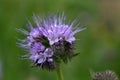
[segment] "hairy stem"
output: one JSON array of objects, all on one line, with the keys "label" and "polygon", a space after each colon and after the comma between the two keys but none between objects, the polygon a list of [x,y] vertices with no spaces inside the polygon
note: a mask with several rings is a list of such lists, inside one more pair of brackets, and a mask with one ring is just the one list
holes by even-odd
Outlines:
[{"label": "hairy stem", "polygon": [[60,66],[57,70],[56,68],[57,76],[58,80],[63,80],[63,77],[62,72]]}]

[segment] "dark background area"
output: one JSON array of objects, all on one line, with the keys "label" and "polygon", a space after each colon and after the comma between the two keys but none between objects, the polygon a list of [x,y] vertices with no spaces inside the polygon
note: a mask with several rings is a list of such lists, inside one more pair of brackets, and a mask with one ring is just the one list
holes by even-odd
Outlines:
[{"label": "dark background area", "polygon": [[81,40],[77,40],[75,44],[76,48],[76,52],[80,52],[80,55],[72,59],[72,61],[67,64],[63,64],[62,67],[64,78],[64,80],[91,80],[91,76],[90,72],[91,70],[95,72],[100,71],[111,70],[116,72],[119,77],[120,75],[120,0],[0,0],[0,80],[56,80],[56,72],[54,71],[49,72],[45,70],[42,70],[38,68],[32,68],[30,67],[31,63],[27,60],[22,60],[21,56],[28,53],[23,50],[16,45],[17,39],[18,38],[22,38],[23,36],[15,30],[20,27],[24,28],[26,24],[28,18],[32,23],[32,14],[38,15],[41,16],[49,14],[47,13],[65,12],[66,15],[68,19],[67,20],[71,19],[72,20],[78,17],[79,17],[81,25],[87,27],[87,29],[77,34],[76,33],[76,38]]}]

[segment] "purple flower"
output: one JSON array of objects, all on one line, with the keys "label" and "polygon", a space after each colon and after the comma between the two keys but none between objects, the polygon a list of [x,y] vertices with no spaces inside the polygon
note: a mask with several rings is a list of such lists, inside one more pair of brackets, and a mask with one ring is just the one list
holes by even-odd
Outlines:
[{"label": "purple flower", "polygon": [[55,67],[59,65],[61,62],[62,61],[66,63],[75,55],[73,51],[74,47],[73,48],[73,44],[76,39],[74,36],[76,33],[81,31],[84,29],[77,28],[79,29],[75,29],[73,23],[69,24],[66,23],[66,17],[63,15],[49,15],[48,18],[43,18],[43,19],[34,16],[35,27],[32,26],[30,22],[29,24],[30,28],[30,32],[27,31],[23,29],[19,30],[22,32],[27,36],[25,40],[21,40],[21,44],[20,45],[24,48],[28,49],[29,53],[30,51],[29,58],[30,60],[34,62],[37,66],[41,66],[42,68],[51,69],[55,69]]},{"label": "purple flower", "polygon": [[40,64],[44,63],[46,60],[46,56],[42,53],[38,54],[32,54],[29,59],[34,61],[35,63]]},{"label": "purple flower", "polygon": [[47,20],[42,22],[45,22],[41,24],[45,25],[43,31],[43,35],[48,38],[50,45],[52,45],[57,42],[61,40],[64,40],[70,43],[73,43],[71,42],[75,41],[75,39],[74,35],[78,32],[84,29],[81,29],[73,30],[73,26],[71,25],[66,24],[63,22],[62,21],[63,24],[60,24],[62,20],[63,19],[59,18],[60,19],[59,21],[56,17],[56,19],[50,19],[53,20],[49,22],[49,18],[47,22]]},{"label": "purple flower", "polygon": [[42,31],[41,33],[40,27],[35,27],[35,29],[34,27],[32,31],[31,29],[30,36],[34,38],[38,38],[42,36]]},{"label": "purple flower", "polygon": [[54,53],[53,52],[51,48],[47,48],[44,53],[45,56],[48,57],[52,57]]},{"label": "purple flower", "polygon": [[30,53],[33,54],[39,53],[44,51],[45,50],[45,46],[44,46],[39,42],[34,42],[31,46]]},{"label": "purple flower", "polygon": [[[48,48],[44,51],[42,52],[37,53],[39,52],[35,53],[32,53],[30,57],[28,58],[33,61],[37,64],[41,64],[41,65],[45,62],[53,62],[52,55],[53,57],[53,53],[52,49]],[[35,50],[37,51],[37,47]]]},{"label": "purple flower", "polygon": [[49,62],[53,62],[53,59],[52,58],[48,58],[47,62],[48,61]]}]

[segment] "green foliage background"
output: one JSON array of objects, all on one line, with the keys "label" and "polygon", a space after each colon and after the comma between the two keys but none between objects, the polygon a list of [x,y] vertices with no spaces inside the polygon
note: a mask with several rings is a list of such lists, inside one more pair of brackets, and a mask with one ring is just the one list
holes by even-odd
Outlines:
[{"label": "green foliage background", "polygon": [[118,0],[0,0],[0,80],[56,80],[56,73],[55,71],[51,71],[49,72],[45,70],[41,70],[37,68],[31,68],[30,66],[30,62],[26,60],[21,60],[21,56],[27,53],[16,45],[17,40],[15,39],[20,38],[24,37],[23,36],[15,30],[21,26],[24,28],[26,24],[28,18],[31,22],[32,21],[32,17],[31,19],[33,13],[40,16],[47,15],[47,13],[65,12],[69,22],[69,19],[74,19],[79,16],[81,25],[87,27],[87,29],[81,32],[76,35],[77,39],[81,39],[76,41],[76,52],[80,52],[80,55],[76,57],[70,62],[66,65],[67,64],[63,64],[62,68],[64,77],[64,80],[91,80],[91,76],[90,72],[91,70],[96,72],[97,71],[111,70],[115,71],[119,76],[120,74],[120,1]]}]

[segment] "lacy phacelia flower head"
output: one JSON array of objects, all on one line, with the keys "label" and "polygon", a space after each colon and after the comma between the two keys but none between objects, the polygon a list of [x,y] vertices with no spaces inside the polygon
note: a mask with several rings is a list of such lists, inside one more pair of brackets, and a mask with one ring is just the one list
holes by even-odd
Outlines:
[{"label": "lacy phacelia flower head", "polygon": [[34,15],[34,20],[35,24],[33,27],[30,23],[30,31],[28,32],[24,30],[23,33],[27,32],[27,36],[25,40],[21,40],[21,44],[20,45],[24,48],[28,49],[29,53],[30,52],[28,60],[29,58],[36,66],[40,66],[42,68],[49,69],[49,70],[57,68],[62,61],[66,63],[74,56],[77,55],[74,52],[74,41],[77,39],[74,36],[76,33],[82,30],[84,30],[79,28],[75,30],[72,22],[71,24],[66,24],[66,17],[63,15],[49,15],[48,18],[44,18],[42,19],[38,17],[36,18]]}]

